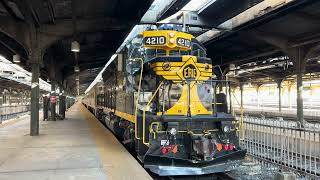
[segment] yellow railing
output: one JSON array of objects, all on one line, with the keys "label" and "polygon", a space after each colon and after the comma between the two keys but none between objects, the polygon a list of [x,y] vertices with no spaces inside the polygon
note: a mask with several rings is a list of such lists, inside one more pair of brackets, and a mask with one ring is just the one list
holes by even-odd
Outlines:
[{"label": "yellow railing", "polygon": [[[232,94],[238,105],[240,104],[240,117],[239,126],[240,136],[239,136],[241,140],[244,136],[244,127],[243,129],[244,125],[244,117],[243,119],[244,113],[244,109],[242,104],[240,103],[239,102],[237,98],[233,92]],[[235,116],[235,112],[233,110],[233,116]]]},{"label": "yellow railing", "polygon": [[146,118],[145,116],[147,108],[151,105],[150,104],[156,95],[163,83],[163,80],[159,85],[156,90],[153,94],[151,98],[147,104],[143,111],[143,144],[147,145],[148,147],[149,143],[147,143],[145,139],[146,139],[145,136],[145,122]]},{"label": "yellow railing", "polygon": [[139,79],[138,94],[136,100],[135,115],[135,138],[137,139],[141,139],[138,136],[138,129],[137,131],[138,127],[137,122],[138,109],[139,97],[140,99],[141,86],[143,71],[143,63],[144,65],[143,59],[139,58],[135,59],[136,60],[140,60],[141,64],[140,78]]}]

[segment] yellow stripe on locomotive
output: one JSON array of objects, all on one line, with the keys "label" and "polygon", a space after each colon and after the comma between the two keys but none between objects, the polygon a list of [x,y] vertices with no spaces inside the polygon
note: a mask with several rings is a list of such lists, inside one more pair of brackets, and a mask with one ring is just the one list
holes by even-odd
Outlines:
[{"label": "yellow stripe on locomotive", "polygon": [[[197,56],[182,56],[182,62],[154,62],[151,66],[156,74],[157,75],[161,76],[165,79],[170,80],[177,83],[187,80],[191,80],[189,85],[184,84],[182,89],[181,96],[176,104],[169,109],[163,113],[159,111],[158,115],[186,115],[190,109],[190,115],[208,114],[212,114],[212,112],[205,108],[202,103],[198,96],[197,83],[196,81],[200,81],[198,82],[209,80],[212,76],[212,65],[200,63],[197,63]],[[188,108],[188,98],[192,99]],[[188,97],[188,91],[190,91],[190,97]]]}]

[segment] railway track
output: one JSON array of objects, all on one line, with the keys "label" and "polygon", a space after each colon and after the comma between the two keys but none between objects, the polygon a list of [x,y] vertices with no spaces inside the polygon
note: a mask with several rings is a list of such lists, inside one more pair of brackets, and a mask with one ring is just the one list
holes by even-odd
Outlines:
[{"label": "railway track", "polygon": [[152,177],[156,180],[234,180],[236,179],[232,177],[226,173],[217,173],[215,174],[198,175],[196,176],[177,176],[159,177]]},{"label": "railway track", "polygon": [[[184,176],[159,176],[151,172],[148,172],[153,179],[158,180],[237,180],[235,179],[242,180],[271,179],[269,178],[274,176],[266,175],[265,174],[271,173],[269,172],[265,172],[266,170],[260,167],[255,170],[256,166],[263,166],[259,164],[258,164],[251,166],[250,165],[244,168],[244,164],[248,164],[252,163],[252,162],[245,160],[242,165],[242,169],[240,166],[237,170],[231,172],[225,173],[208,174],[204,175]],[[263,158],[262,156],[250,154],[249,156],[254,158],[261,162],[264,161],[264,162],[268,162],[271,164],[275,164],[276,160],[272,159]],[[119,142],[121,142],[122,144],[140,164],[143,168],[143,164],[136,158],[135,153],[131,150],[125,145],[123,144],[121,139],[118,138]],[[304,173],[306,172],[311,173],[313,173],[303,168],[298,169],[298,170],[293,167],[290,168],[299,172]],[[288,168],[288,164],[284,164],[280,162],[279,163],[278,165]],[[109,129],[104,123],[100,121],[104,126],[105,128]],[[258,148],[269,148],[262,145]],[[316,173],[316,177],[320,177],[318,173]],[[279,148],[277,151],[281,151]],[[300,154],[296,156],[300,157],[300,155]],[[307,160],[310,157],[306,157]],[[302,158],[304,156],[302,155],[301,155]]]},{"label": "railway track", "polygon": [[[253,173],[251,172],[248,173],[248,169],[249,170],[255,169],[249,166],[246,168],[241,170],[237,170],[237,172],[220,173],[210,174],[201,175],[187,176],[158,176],[158,175],[151,172],[148,172],[153,179],[158,180],[234,180],[238,179],[245,180],[266,179],[264,178],[256,178],[255,174],[264,174],[263,170],[259,170]],[[124,144],[123,144],[121,139],[120,139],[108,128],[106,124],[99,120],[99,122],[103,124],[104,127],[110,130],[118,140],[139,163],[143,168],[143,165],[138,159],[133,151]],[[243,164],[248,163],[247,161]],[[240,176],[238,175],[241,174]]]},{"label": "railway track", "polygon": [[[236,179],[232,177],[226,173],[206,174],[206,175],[185,176],[158,176],[158,175],[151,172],[148,172],[152,178],[153,178],[156,180],[234,180]],[[99,120],[99,121],[105,128],[109,129],[118,140],[139,163],[143,168],[143,164],[138,160],[133,151],[123,144],[121,139],[120,139],[108,128],[106,124]]]},{"label": "railway track", "polygon": [[[317,171],[317,166],[318,168],[320,164],[320,160],[319,157],[314,157],[309,155],[296,152],[290,151],[275,147],[273,147],[263,144],[255,142],[249,140],[249,141],[244,142],[250,144],[251,146],[255,146],[255,151],[249,153],[254,157],[261,160],[275,164],[277,164],[283,167],[288,168],[300,173],[306,173],[310,175],[314,176],[318,178],[320,177],[320,171]],[[266,149],[267,151],[271,150],[268,155],[266,155]],[[305,162],[304,165],[300,162]]]},{"label": "railway track", "polygon": [[[280,116],[263,114],[249,113],[247,112],[244,114],[250,116],[248,117],[261,118],[263,116],[264,118],[269,119],[276,119],[280,117],[283,118],[284,121],[295,121],[296,123],[297,119],[297,118],[289,116],[282,115]],[[304,117],[304,120],[309,123],[320,123],[320,117],[317,119],[312,118]],[[236,116],[240,117],[241,115],[240,113],[236,113]]]}]

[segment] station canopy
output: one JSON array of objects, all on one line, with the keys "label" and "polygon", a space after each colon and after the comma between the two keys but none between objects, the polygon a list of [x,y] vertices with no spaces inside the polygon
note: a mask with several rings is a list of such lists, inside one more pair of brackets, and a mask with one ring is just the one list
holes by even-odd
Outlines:
[{"label": "station canopy", "polygon": [[[18,65],[13,63],[2,56],[0,56],[0,68],[1,66],[0,73],[0,78],[5,79],[8,81],[12,81],[17,83],[15,84],[20,84],[25,85],[31,87],[31,77],[32,77],[31,73],[24,69]],[[50,92],[51,88],[51,85],[47,82],[39,78],[40,91],[41,90],[46,92]]]}]

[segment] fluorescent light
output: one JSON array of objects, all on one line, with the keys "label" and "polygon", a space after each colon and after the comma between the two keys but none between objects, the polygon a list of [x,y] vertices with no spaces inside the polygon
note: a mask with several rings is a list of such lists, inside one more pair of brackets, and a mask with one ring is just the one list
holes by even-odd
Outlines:
[{"label": "fluorescent light", "polygon": [[13,55],[13,62],[16,63],[20,63],[21,62],[20,57],[18,54],[14,54],[16,55]]},{"label": "fluorescent light", "polygon": [[179,11],[167,18],[159,21],[161,22],[159,23],[170,23],[172,19],[177,19],[178,16],[181,15],[182,12],[187,12],[191,11],[196,12],[203,9],[203,8],[208,6],[208,4],[211,4],[215,2],[217,0],[192,0],[187,4]]},{"label": "fluorescent light", "polygon": [[154,0],[153,2],[147,11],[143,16],[141,19],[141,23],[147,23],[151,24],[157,22],[159,16],[160,16],[165,13],[176,0]]},{"label": "fluorescent light", "polygon": [[73,41],[71,44],[71,51],[74,52],[80,52],[80,45],[77,41]]},{"label": "fluorescent light", "polygon": [[189,3],[184,6],[181,10],[184,11],[199,11],[197,10],[202,9],[203,6],[209,6],[206,4],[211,4],[215,2],[216,0],[191,0]]},{"label": "fluorescent light", "polygon": [[75,66],[74,68],[74,72],[80,72],[79,66]]}]

